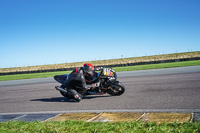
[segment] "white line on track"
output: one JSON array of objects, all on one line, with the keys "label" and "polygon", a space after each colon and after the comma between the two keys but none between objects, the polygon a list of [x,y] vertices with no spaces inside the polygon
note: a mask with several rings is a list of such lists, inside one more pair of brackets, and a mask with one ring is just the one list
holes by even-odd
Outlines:
[{"label": "white line on track", "polygon": [[47,111],[31,112],[21,112],[5,113],[0,113],[0,115],[5,115],[20,114],[51,114],[55,113],[53,114],[60,113],[79,113],[94,112],[98,113],[105,112],[140,112],[147,113],[145,112],[152,113],[156,112],[160,113],[158,112],[174,113],[191,113],[200,112],[200,109],[136,109],[132,110],[76,110],[60,111]]}]

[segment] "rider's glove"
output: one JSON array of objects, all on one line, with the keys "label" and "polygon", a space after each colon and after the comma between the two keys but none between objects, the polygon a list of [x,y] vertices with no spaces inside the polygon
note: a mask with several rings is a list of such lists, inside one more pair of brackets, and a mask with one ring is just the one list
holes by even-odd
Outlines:
[{"label": "rider's glove", "polygon": [[92,91],[96,86],[95,82],[93,85],[92,83],[92,87],[88,88],[88,90]]},{"label": "rider's glove", "polygon": [[100,86],[100,82],[96,83],[94,83],[92,84],[92,88],[95,88]]},{"label": "rider's glove", "polygon": [[94,84],[93,82],[92,87],[95,88],[96,86],[95,82]]}]

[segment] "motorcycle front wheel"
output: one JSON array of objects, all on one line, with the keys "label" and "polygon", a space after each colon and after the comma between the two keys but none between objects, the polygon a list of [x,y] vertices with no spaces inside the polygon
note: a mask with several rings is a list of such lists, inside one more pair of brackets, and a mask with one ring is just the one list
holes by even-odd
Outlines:
[{"label": "motorcycle front wheel", "polygon": [[112,96],[118,96],[122,95],[125,91],[125,87],[122,83],[118,82],[115,83],[115,84],[108,88],[108,89],[107,93],[111,95]]}]

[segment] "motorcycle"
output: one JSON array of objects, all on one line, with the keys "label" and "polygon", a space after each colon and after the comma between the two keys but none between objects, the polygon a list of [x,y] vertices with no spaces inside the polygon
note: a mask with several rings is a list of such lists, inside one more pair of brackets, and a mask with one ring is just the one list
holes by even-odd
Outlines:
[{"label": "motorcycle", "polygon": [[115,71],[111,68],[110,69],[106,68],[101,68],[99,73],[95,72],[94,77],[95,75],[95,79],[93,82],[85,81],[88,83],[95,83],[95,85],[96,87],[92,89],[86,90],[81,89],[81,86],[73,89],[69,89],[65,88],[65,86],[68,76],[68,74],[60,75],[55,75],[54,78],[57,82],[61,83],[61,86],[56,86],[55,89],[59,91],[60,91],[61,95],[69,99],[73,99],[77,102],[81,102],[80,101],[84,95],[100,95],[108,93],[109,94],[112,96],[118,96],[122,95],[125,91],[125,86],[117,80],[117,75]]}]

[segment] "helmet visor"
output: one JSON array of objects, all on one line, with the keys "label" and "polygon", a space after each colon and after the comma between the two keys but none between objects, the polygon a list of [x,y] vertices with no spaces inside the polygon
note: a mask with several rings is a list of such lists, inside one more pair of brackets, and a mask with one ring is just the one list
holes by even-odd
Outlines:
[{"label": "helmet visor", "polygon": [[92,75],[93,74],[93,70],[88,70],[88,72],[87,70],[88,74]]}]

